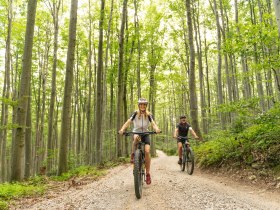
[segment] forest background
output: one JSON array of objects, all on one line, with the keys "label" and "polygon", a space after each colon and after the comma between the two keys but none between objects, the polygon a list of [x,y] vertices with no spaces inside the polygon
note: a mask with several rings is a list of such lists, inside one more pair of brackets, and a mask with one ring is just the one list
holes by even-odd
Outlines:
[{"label": "forest background", "polygon": [[262,167],[279,168],[280,162],[280,113],[279,109],[280,85],[279,39],[280,35],[280,1],[262,0],[211,0],[207,1],[193,0],[128,1],[110,0],[93,1],[61,0],[31,0],[27,1],[7,0],[0,0],[0,42],[1,48],[0,57],[1,124],[0,141],[0,181],[20,180],[43,173],[60,175],[72,168],[82,165],[94,165],[123,156],[129,156],[131,141],[117,135],[117,131],[133,111],[137,109],[137,99],[144,96],[149,102],[149,109],[153,114],[163,133],[153,138],[152,145],[154,154],[156,146],[172,154],[176,149],[176,144],[172,136],[180,114],[186,114],[192,127],[206,142],[196,149],[198,160],[201,166],[219,165],[229,161],[251,165],[258,163]]}]

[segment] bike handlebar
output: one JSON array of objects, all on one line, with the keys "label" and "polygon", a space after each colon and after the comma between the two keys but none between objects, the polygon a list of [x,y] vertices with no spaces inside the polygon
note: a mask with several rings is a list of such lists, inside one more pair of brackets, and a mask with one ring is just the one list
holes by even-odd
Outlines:
[{"label": "bike handlebar", "polygon": [[[140,135],[140,136],[152,134],[156,134],[158,133],[154,131],[140,132],[135,132],[131,131],[133,132],[124,132],[123,135],[128,136],[132,135],[133,134]],[[160,132],[161,134],[161,131]]]},{"label": "bike handlebar", "polygon": [[182,140],[194,139],[199,140],[197,139],[192,137],[188,137],[178,136],[177,139],[184,139]]},{"label": "bike handlebar", "polygon": [[177,139],[189,140],[188,139],[190,138],[186,137],[178,136]]}]

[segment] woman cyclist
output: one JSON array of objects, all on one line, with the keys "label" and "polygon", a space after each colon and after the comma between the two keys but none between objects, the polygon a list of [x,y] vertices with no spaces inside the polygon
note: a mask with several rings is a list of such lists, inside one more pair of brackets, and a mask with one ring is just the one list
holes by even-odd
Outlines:
[{"label": "woman cyclist", "polygon": [[[148,101],[144,98],[140,98],[138,101],[138,108],[124,124],[120,130],[119,129],[119,134],[123,134],[126,128],[128,128],[131,123],[133,122],[134,128],[133,127],[133,132],[147,132],[148,130],[148,126],[151,124],[156,132],[156,133],[160,133],[160,130],[153,119],[153,117],[151,113],[147,110]],[[145,142],[145,157],[146,177],[146,182],[147,184],[151,184],[150,168],[151,161],[150,154],[150,140],[149,135],[146,135],[142,137],[142,141]],[[141,137],[138,136],[140,135],[134,135],[133,138],[132,150],[131,159],[131,163],[135,162],[134,161],[134,156],[135,146],[137,142]]]}]

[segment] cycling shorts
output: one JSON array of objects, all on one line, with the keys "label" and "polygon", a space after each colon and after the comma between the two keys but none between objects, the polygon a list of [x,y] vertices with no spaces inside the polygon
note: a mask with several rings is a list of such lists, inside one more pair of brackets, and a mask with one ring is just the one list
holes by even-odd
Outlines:
[{"label": "cycling shorts", "polygon": [[183,145],[185,142],[189,142],[188,139],[177,139],[177,143],[181,142]]},{"label": "cycling shorts", "polygon": [[151,143],[149,135],[145,135],[141,137],[141,141],[145,143],[145,146],[146,144],[151,145]]}]

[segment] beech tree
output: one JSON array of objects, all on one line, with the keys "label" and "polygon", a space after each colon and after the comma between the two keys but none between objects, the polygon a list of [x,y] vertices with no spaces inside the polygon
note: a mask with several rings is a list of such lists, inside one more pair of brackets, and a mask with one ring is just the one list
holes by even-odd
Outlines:
[{"label": "beech tree", "polygon": [[68,153],[68,144],[70,140],[71,128],[71,102],[72,98],[73,80],[73,71],[75,55],[76,32],[77,16],[77,12],[78,0],[71,0],[71,9],[70,16],[69,33],[68,46],[66,66],[66,72],[65,81],[64,94],[63,107],[61,127],[60,148],[59,158],[58,173],[60,175],[68,170],[68,159],[67,161]]},{"label": "beech tree", "polygon": [[14,149],[13,147],[12,169],[11,180],[18,181],[23,179],[23,173],[25,137],[26,122],[28,105],[28,101],[30,96],[31,74],[31,70],[32,52],[34,32],[35,20],[36,12],[37,0],[28,0],[28,11],[26,27],[25,38],[24,52],[22,62],[22,68],[20,84],[18,103],[16,116],[17,116],[16,123],[17,121],[17,125],[15,137],[13,140]]},{"label": "beech tree", "polygon": [[197,104],[196,85],[195,66],[195,51],[194,47],[193,30],[193,23],[191,13],[191,2],[187,0],[186,1],[187,23],[188,27],[188,39],[190,60],[189,69],[189,82],[190,102],[190,113],[192,125],[198,136],[201,136],[198,119],[198,109]]}]

